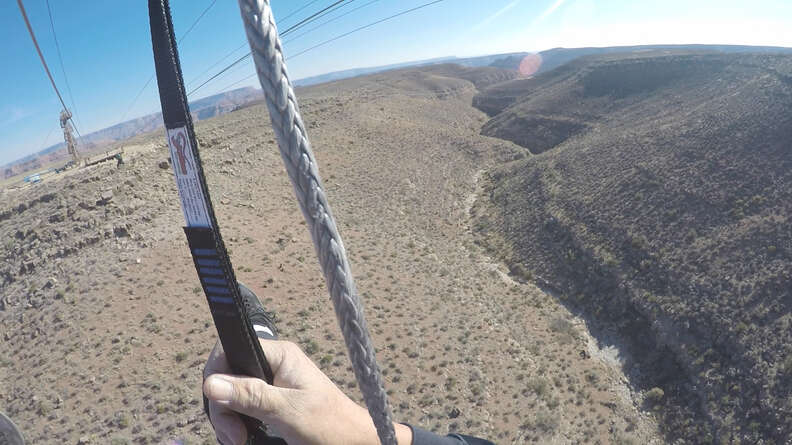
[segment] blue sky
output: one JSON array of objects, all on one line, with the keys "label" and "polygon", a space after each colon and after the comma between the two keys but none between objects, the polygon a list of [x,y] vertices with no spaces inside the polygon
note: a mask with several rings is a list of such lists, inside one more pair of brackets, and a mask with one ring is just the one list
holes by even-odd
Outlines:
[{"label": "blue sky", "polygon": [[[700,43],[792,46],[792,1],[786,0],[641,0],[447,0],[344,38],[288,61],[290,75],[295,79],[331,71],[446,56],[468,56],[515,51],[538,51],[559,46],[571,47],[643,44]],[[133,99],[153,72],[153,68],[146,2],[139,0],[50,0],[55,26],[74,100],[72,104],[56,52],[45,0],[24,0],[30,20],[51,70],[68,105],[74,109],[79,130],[85,134],[127,119],[158,111],[159,104],[155,82],[151,83],[130,110]],[[61,107],[40,64],[14,0],[0,3],[0,57],[5,61],[0,80],[0,165],[63,140],[57,120]],[[246,41],[236,0],[218,0],[179,47],[186,82],[190,82],[223,56]],[[428,0],[380,0],[291,42],[287,36],[285,50],[288,56],[341,33],[423,3]],[[181,36],[212,0],[170,0],[177,36]],[[244,63],[209,84],[191,99],[214,94],[252,73],[251,63]],[[276,19],[285,17],[311,0],[272,0]],[[334,1],[320,0],[278,25],[281,30]],[[371,0],[356,0],[316,24],[365,4]],[[255,85],[256,78],[232,86]],[[225,63],[244,53],[244,48],[233,54]],[[207,79],[221,64],[202,77]]]}]

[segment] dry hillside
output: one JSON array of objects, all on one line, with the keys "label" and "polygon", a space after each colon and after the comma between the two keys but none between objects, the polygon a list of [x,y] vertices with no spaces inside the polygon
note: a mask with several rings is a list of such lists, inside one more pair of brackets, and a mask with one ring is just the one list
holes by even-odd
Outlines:
[{"label": "dry hillside", "polygon": [[[77,150],[80,156],[84,158],[96,153],[110,150],[126,143],[129,139],[141,134],[147,133],[163,128],[162,114],[158,112],[132,119],[123,122],[82,136],[77,135]],[[250,87],[243,87],[203,98],[190,103],[191,113],[194,120],[202,120],[228,113],[253,102],[262,100],[263,96],[261,90]],[[0,166],[0,180],[12,178],[26,172],[61,166],[71,159],[62,140],[62,131],[59,130],[55,138],[60,138],[61,142],[19,160]]]},{"label": "dry hillside", "polygon": [[[608,355],[589,336],[585,323],[532,284],[514,281],[507,270],[478,247],[470,228],[469,207],[475,202],[480,172],[521,156],[525,149],[478,133],[487,117],[470,105],[479,88],[515,77],[506,71],[439,66],[424,69],[397,71],[306,88],[298,92],[328,194],[350,255],[396,418],[442,432],[453,430],[490,437],[498,443],[660,443],[653,416],[635,403],[633,389]],[[31,444],[157,444],[180,438],[184,443],[214,443],[214,435],[200,408],[200,372],[216,335],[180,228],[183,223],[162,133],[136,138],[121,169],[110,163],[72,172],[25,190],[2,194],[0,289],[0,408],[19,424]],[[359,397],[313,251],[280,159],[263,105],[257,105],[198,123],[197,132],[221,228],[240,278],[262,297],[266,307],[275,312],[284,338],[298,342],[325,371],[354,398]]]},{"label": "dry hillside", "polygon": [[645,388],[669,438],[680,438],[692,443],[790,443],[792,436],[792,214],[792,57],[765,55],[652,54],[585,58],[530,79],[518,79],[495,86],[479,94],[473,102],[492,117],[481,132],[513,141],[536,154],[493,170],[487,178],[488,200],[479,200],[477,224],[494,251],[514,268],[558,291],[573,307],[582,309],[606,331],[627,339],[636,362],[624,367],[637,386]]}]

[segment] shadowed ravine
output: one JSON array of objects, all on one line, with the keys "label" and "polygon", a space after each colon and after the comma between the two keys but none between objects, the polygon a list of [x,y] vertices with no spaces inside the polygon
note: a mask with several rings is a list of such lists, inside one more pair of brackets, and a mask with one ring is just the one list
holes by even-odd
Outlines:
[{"label": "shadowed ravine", "polygon": [[[646,391],[647,407],[656,411],[669,438],[709,442],[747,441],[784,443],[792,437],[792,356],[790,332],[792,305],[792,235],[789,230],[792,153],[792,91],[786,79],[792,71],[790,56],[648,53],[582,59],[530,79],[517,79],[485,89],[473,101],[491,116],[481,133],[512,140],[535,154],[488,171],[484,193],[488,198],[477,211],[475,226],[489,248],[513,269],[533,280],[541,277],[576,312],[587,314],[594,331],[617,332],[637,363],[625,362],[626,373],[637,387]],[[537,117],[572,124],[535,125]]]}]

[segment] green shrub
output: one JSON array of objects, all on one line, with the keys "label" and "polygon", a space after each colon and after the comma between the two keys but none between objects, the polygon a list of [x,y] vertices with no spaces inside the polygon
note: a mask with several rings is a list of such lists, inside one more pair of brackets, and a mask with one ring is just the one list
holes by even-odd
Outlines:
[{"label": "green shrub", "polygon": [[654,387],[646,393],[646,399],[650,402],[654,404],[660,403],[664,397],[664,391],[660,388]]},{"label": "green shrub", "polygon": [[559,426],[559,420],[558,416],[549,411],[541,411],[536,414],[536,418],[534,423],[534,427],[539,430],[545,433],[550,433],[555,431]]},{"label": "green shrub", "polygon": [[615,437],[614,442],[617,445],[636,445],[636,443],[634,439],[630,437],[620,435]]},{"label": "green shrub", "polygon": [[524,265],[520,263],[516,263],[510,267],[510,272],[520,280],[529,281],[533,281],[534,277],[531,271],[527,269]]},{"label": "green shrub", "polygon": [[124,414],[121,414],[117,416],[117,424],[119,428],[125,428],[129,427],[130,423],[130,420],[128,416]]},{"label": "green shrub", "polygon": [[318,352],[320,348],[318,344],[312,339],[311,339],[306,342],[304,349],[305,353],[309,355],[312,355]]},{"label": "green shrub", "polygon": [[585,374],[585,378],[590,384],[595,385],[599,383],[600,378],[597,372],[593,370],[586,370],[584,374]]},{"label": "green shrub", "polygon": [[549,393],[550,387],[548,380],[544,378],[540,377],[533,377],[528,382],[528,388],[538,396],[543,397]]}]

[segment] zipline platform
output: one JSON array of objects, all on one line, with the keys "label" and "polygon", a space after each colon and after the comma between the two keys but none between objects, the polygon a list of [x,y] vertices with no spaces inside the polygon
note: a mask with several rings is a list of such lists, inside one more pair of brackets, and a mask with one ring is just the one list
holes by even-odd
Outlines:
[{"label": "zipline platform", "polygon": [[122,148],[112,150],[103,152],[90,157],[85,158],[83,161],[83,166],[91,166],[117,158],[117,156],[124,154],[124,149]]}]

